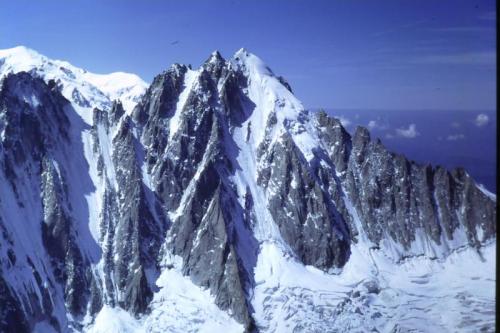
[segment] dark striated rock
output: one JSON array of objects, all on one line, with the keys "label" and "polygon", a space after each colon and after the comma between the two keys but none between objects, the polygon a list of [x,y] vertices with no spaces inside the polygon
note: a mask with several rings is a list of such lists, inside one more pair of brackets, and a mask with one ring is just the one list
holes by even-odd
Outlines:
[{"label": "dark striated rock", "polygon": [[117,124],[119,120],[125,114],[125,110],[123,108],[121,101],[117,100],[119,101],[113,101],[113,103],[110,112],[110,120],[111,124]]},{"label": "dark striated rock", "polygon": [[75,225],[70,217],[67,198],[61,176],[55,168],[53,162],[45,158],[42,162],[42,184],[41,188],[44,219],[41,227],[43,242],[48,253],[51,256],[56,278],[63,282],[65,286],[64,292],[66,303],[71,313],[79,315],[85,314],[87,299],[87,294],[80,292],[87,289],[88,285],[86,274],[89,264],[83,257],[78,247],[76,240],[77,236],[74,230]]},{"label": "dark striated rock", "polygon": [[[466,233],[469,245],[475,246],[493,237],[496,229],[494,222],[496,218],[495,203],[479,190],[471,178],[461,168],[449,172],[440,167],[424,166],[408,160],[404,157],[387,151],[379,140],[372,141],[367,129],[358,126],[352,140],[339,123],[320,113],[317,118],[321,135],[332,148],[328,153],[340,173],[340,182],[345,189],[347,197],[353,204],[361,218],[361,223],[363,230],[371,241],[378,245],[381,240],[388,237],[408,250],[412,242],[416,241],[416,233],[420,230],[438,246],[444,241],[453,241],[455,231],[462,230]],[[477,239],[477,226],[483,230],[481,239]],[[351,225],[351,230],[355,230],[357,226]],[[433,253],[426,253],[431,256],[438,255]]]},{"label": "dark striated rock", "polygon": [[[70,107],[68,102],[53,85],[46,85],[42,80],[34,78],[25,72],[5,77],[0,94],[0,99],[5,137],[2,143],[4,154],[2,160],[3,168],[18,199],[19,210],[25,207],[25,202],[34,202],[29,197],[35,195],[40,199],[39,206],[42,215],[34,218],[39,218],[41,241],[50,260],[42,265],[27,257],[27,264],[36,283],[33,289],[25,292],[26,297],[18,301],[30,310],[30,314],[25,314],[30,327],[43,320],[49,321],[58,331],[62,324],[60,318],[55,318],[52,313],[57,302],[57,294],[52,277],[62,285],[64,302],[74,316],[85,315],[87,296],[85,291],[89,278],[88,274],[89,262],[82,255],[78,245],[74,222],[71,217],[71,203],[67,194],[65,167],[61,162],[61,155],[71,143],[68,130],[69,124],[67,114]],[[38,206],[30,207],[37,214]]]},{"label": "dark striated rock", "polygon": [[269,205],[270,211],[279,227],[281,234],[285,240],[299,257],[304,264],[313,265],[325,270],[334,267],[342,267],[349,257],[349,238],[343,218],[337,211],[327,193],[323,191],[314,174],[310,172],[307,162],[289,135],[285,133],[273,147],[266,159],[269,171],[269,180],[262,185],[272,194],[269,199]]},{"label": "dark striated rock", "polygon": [[[242,210],[224,187],[213,165],[206,167],[199,180],[199,187],[187,205],[183,213],[172,227],[171,232],[173,253],[183,256],[184,262],[184,273],[191,276],[195,283],[210,288],[216,297],[216,303],[224,310],[229,309],[238,320],[249,326],[252,321],[249,311],[246,296],[250,281],[251,272],[245,272],[238,262],[239,255],[236,249],[235,239],[237,236],[231,225],[242,221]],[[236,212],[229,210],[230,205]]]},{"label": "dark striated rock", "polygon": [[342,173],[346,171],[352,148],[352,145],[350,136],[341,124],[339,120],[329,116],[323,111],[319,111],[316,116],[317,126],[320,130],[318,134],[321,140],[327,148],[327,153],[334,166],[337,173]]},{"label": "dark striated rock", "polygon": [[156,267],[156,258],[163,240],[164,230],[161,222],[156,220],[147,200],[139,164],[138,144],[133,134],[133,125],[131,119],[126,116],[113,140],[114,151],[113,156],[113,162],[115,169],[118,188],[116,197],[119,214],[114,226],[114,279],[119,289],[124,292],[123,299],[118,300],[119,305],[135,313],[144,313],[152,297],[152,292],[144,270]]},{"label": "dark striated rock", "polygon": [[21,307],[19,301],[12,293],[8,285],[2,277],[2,273],[0,270],[0,331],[5,332],[13,332],[26,333],[30,332],[29,324]]}]

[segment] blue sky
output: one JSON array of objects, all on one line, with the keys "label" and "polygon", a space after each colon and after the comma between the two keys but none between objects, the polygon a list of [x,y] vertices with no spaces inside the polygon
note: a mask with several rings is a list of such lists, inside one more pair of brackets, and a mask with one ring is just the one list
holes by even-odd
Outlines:
[{"label": "blue sky", "polygon": [[222,0],[218,1],[85,1],[81,0],[11,1],[1,0],[0,5],[0,48],[25,45],[53,58],[66,60],[77,66],[96,72],[126,71],[136,73],[150,82],[155,75],[175,62],[189,63],[197,67],[217,48],[227,58],[241,47],[245,47],[262,58],[276,73],[286,77],[297,95],[307,107],[370,109],[449,109],[485,110],[496,108],[496,31],[495,1],[484,0],[396,1],[257,1]]}]

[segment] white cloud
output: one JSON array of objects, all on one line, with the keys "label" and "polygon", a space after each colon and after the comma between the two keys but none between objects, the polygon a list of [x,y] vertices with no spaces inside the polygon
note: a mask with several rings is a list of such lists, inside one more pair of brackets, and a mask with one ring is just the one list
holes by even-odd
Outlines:
[{"label": "white cloud", "polygon": [[352,123],[349,119],[343,116],[338,116],[340,117],[337,117],[341,123],[343,125],[341,126],[348,127]]},{"label": "white cloud", "polygon": [[407,129],[403,128],[400,128],[396,129],[396,133],[398,137],[399,136],[405,138],[414,138],[421,134],[417,131],[416,126],[415,124],[410,124],[408,128]]},{"label": "white cloud", "polygon": [[367,125],[367,126],[370,130],[377,129],[382,130],[387,129],[387,126],[380,123],[375,120],[370,120]]},{"label": "white cloud", "polygon": [[460,128],[461,126],[462,125],[458,122],[455,121],[450,124],[452,128]]},{"label": "white cloud", "polygon": [[372,121],[369,121],[367,126],[369,129],[373,129],[377,127],[377,124],[375,120],[370,120]]},{"label": "white cloud", "polygon": [[446,139],[446,140],[451,141],[455,141],[465,139],[465,135],[463,134],[451,134],[453,135],[448,135]]},{"label": "white cloud", "polygon": [[489,117],[485,114],[480,114],[476,117],[475,122],[476,126],[481,127],[487,125],[489,122]]}]

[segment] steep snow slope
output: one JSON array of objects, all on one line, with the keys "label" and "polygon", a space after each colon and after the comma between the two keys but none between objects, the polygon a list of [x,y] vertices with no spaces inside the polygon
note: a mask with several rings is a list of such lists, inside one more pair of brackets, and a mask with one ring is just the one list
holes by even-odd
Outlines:
[{"label": "steep snow slope", "polygon": [[[116,332],[125,333],[196,332],[210,333],[215,332],[243,332],[243,326],[235,321],[226,313],[217,308],[213,298],[208,290],[204,290],[193,284],[188,277],[182,275],[180,258],[167,256],[162,263],[164,270],[156,282],[159,289],[151,302],[151,313],[140,318],[135,318],[122,309],[105,306],[97,315],[94,322],[83,330],[89,333],[101,333]],[[172,265],[174,269],[166,269],[165,265]]]}]

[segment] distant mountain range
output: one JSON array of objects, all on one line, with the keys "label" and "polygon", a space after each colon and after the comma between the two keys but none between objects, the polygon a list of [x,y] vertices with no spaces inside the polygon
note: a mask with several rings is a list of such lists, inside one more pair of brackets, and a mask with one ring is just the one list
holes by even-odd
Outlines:
[{"label": "distant mountain range", "polygon": [[155,78],[149,86],[133,73],[93,74],[62,61],[51,60],[24,46],[0,52],[0,332],[393,332],[494,331],[495,300],[496,196],[477,185],[466,170],[421,165],[389,151],[362,126],[349,134],[339,120],[323,112],[308,112],[293,94],[289,83],[254,55],[242,48],[226,61],[216,50],[197,70],[176,63]]}]

